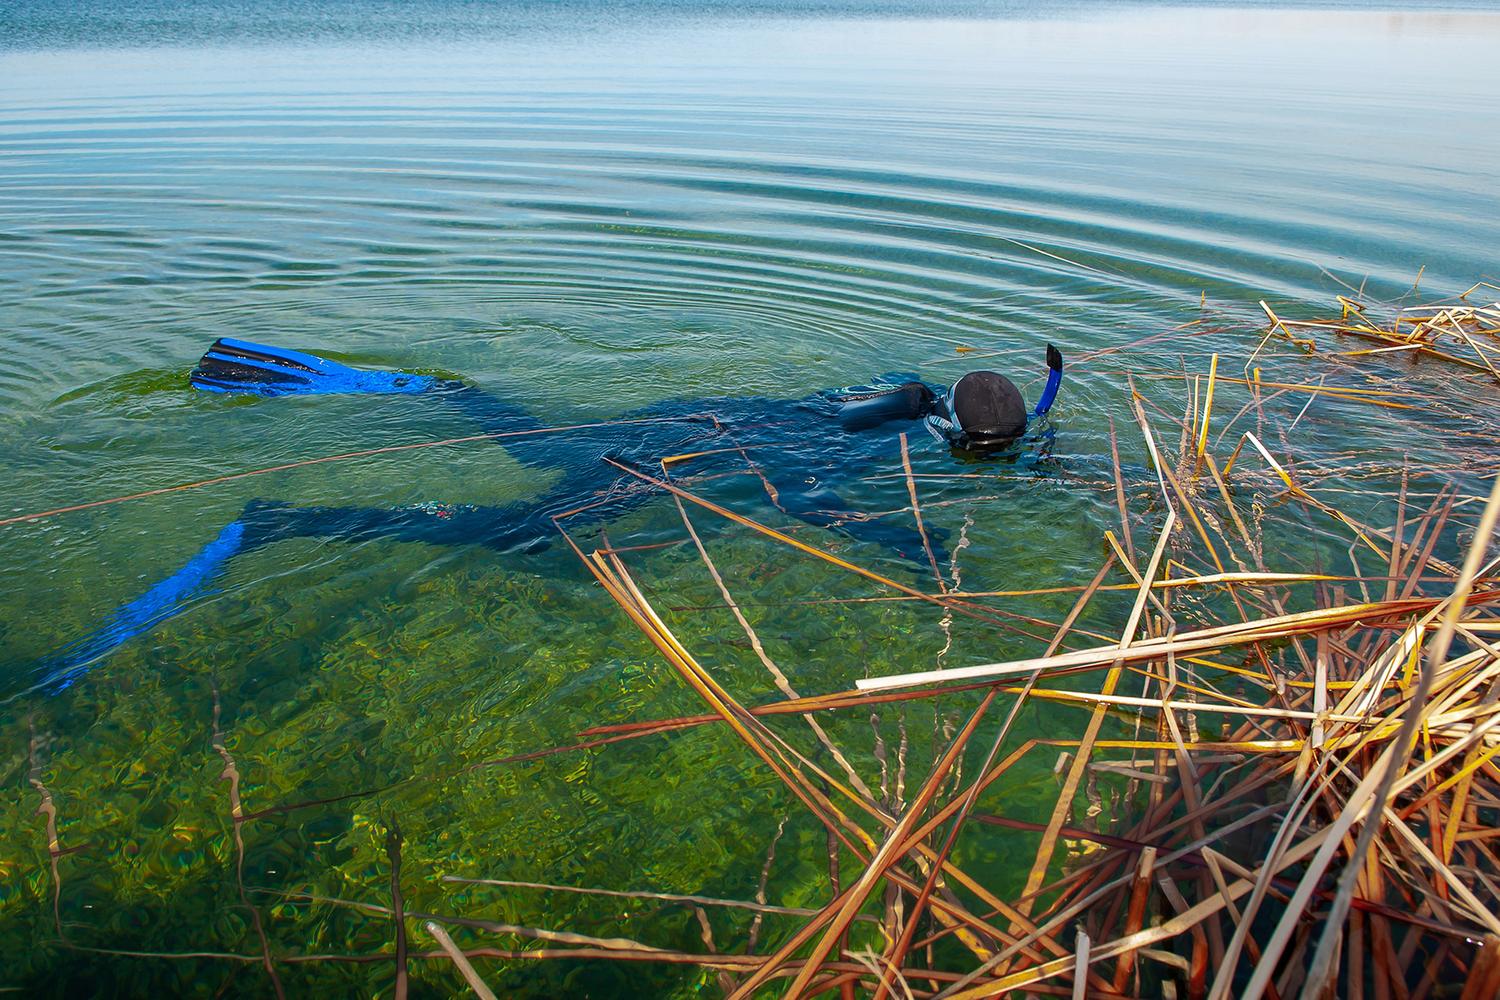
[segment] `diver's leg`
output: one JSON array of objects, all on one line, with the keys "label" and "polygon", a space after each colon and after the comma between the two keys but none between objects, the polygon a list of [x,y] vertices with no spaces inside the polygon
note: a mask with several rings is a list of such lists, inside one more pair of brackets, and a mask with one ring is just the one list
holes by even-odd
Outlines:
[{"label": "diver's leg", "polygon": [[432,505],[395,509],[320,507],[298,507],[256,500],[177,571],[108,615],[101,625],[36,665],[37,684],[54,689],[66,688],[112,650],[187,609],[192,599],[202,595],[235,556],[278,541],[301,537],[315,537],[351,541],[385,538],[443,545],[484,544],[498,548],[531,548],[553,530],[550,520],[534,505],[483,507]]},{"label": "diver's leg", "polygon": [[538,431],[546,426],[522,406],[468,384],[405,371],[379,371],[356,368],[309,353],[232,338],[221,338],[208,349],[189,378],[193,387],[206,392],[268,396],[319,394],[372,394],[433,395],[468,418],[484,433],[495,434]]},{"label": "diver's leg", "polygon": [[475,386],[465,385],[443,388],[437,395],[442,402],[466,418],[482,433],[499,435],[539,432],[548,426],[518,403]]}]

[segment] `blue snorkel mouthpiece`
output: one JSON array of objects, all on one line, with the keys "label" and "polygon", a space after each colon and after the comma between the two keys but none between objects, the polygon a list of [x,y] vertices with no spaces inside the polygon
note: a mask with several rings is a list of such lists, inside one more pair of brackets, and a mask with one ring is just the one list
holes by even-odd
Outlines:
[{"label": "blue snorkel mouthpiece", "polygon": [[1033,416],[1043,416],[1049,411],[1055,400],[1062,380],[1063,359],[1059,350],[1053,344],[1048,344],[1046,355],[1049,372],[1047,381],[1042,394],[1034,411]]}]

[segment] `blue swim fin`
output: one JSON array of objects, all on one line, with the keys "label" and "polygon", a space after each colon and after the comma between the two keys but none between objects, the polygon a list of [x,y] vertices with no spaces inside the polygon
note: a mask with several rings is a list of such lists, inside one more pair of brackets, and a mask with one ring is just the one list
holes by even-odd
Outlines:
[{"label": "blue swim fin", "polygon": [[182,611],[190,599],[203,591],[223,570],[229,560],[245,548],[247,522],[238,520],[231,523],[175,573],[155,585],[139,597],[123,605],[110,614],[97,629],[67,646],[37,666],[40,686],[55,692],[69,687],[98,660],[119,646]]},{"label": "blue swim fin", "polygon": [[311,354],[230,338],[220,338],[210,347],[190,376],[192,386],[205,391],[273,396],[296,394],[352,393],[411,394],[428,391],[439,383],[435,377],[402,372],[373,371],[357,369]]}]

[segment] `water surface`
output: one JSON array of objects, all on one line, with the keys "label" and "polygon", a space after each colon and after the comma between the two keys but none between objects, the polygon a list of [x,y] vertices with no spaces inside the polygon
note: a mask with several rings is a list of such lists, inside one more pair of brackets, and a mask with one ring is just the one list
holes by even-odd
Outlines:
[{"label": "water surface", "polygon": [[[1129,464],[1146,461],[1129,421],[1125,372],[1203,371],[1212,352],[1245,357],[1259,335],[1259,299],[1308,313],[1353,288],[1387,299],[1451,294],[1496,275],[1500,17],[1479,3],[1446,9],[1048,3],[860,4],[312,3],[34,4],[0,13],[0,442],[8,474],[4,517],[333,453],[471,434],[455,416],[401,397],[234,401],[191,393],[185,372],[215,336],[264,339],[374,365],[463,375],[560,422],[600,420],[665,399],[734,393],[788,398],[902,369],[942,382],[964,370],[969,347],[1037,393],[1048,341],[1075,359],[1201,318],[1206,302],[1221,333],[1070,367],[1045,469],[1029,454],[974,478],[923,485],[928,521],[959,539],[961,584],[983,590],[1087,580],[1115,514],[1106,480],[1111,416]],[[471,765],[568,742],[581,726],[695,712],[700,706],[560,544],[531,555],[386,542],[290,541],[244,557],[187,611],[105,657],[61,695],[33,689],[33,665],[175,569],[256,498],[310,504],[498,503],[537,495],[548,483],[484,443],[315,467],[0,528],[0,675],[7,802],[0,815],[0,936],[13,960],[0,984],[56,994],[266,992],[264,969],[228,959],[127,958],[86,949],[260,954],[372,954],[391,947],[386,917],[297,894],[388,904],[387,825],[404,831],[403,879],[413,908],[702,948],[692,912],[440,881],[448,875],[751,897],[777,825],[789,816],[768,889],[772,903],[819,906],[828,896],[823,833],[729,735],[705,730],[477,771]],[[873,587],[699,517],[714,558],[794,686],[812,694],[870,674],[1026,654],[1032,640],[959,621],[943,633],[936,615],[895,603],[786,607],[793,598],[871,596]],[[631,565],[688,644],[748,703],[778,697],[689,546],[633,554]],[[684,970],[491,963],[494,985],[515,994],[691,990],[700,978]],[[1371,409],[1329,403],[1311,412],[1298,445],[1310,462],[1334,461],[1354,439],[1391,465],[1418,440]],[[828,723],[876,782],[875,731],[893,746],[904,730],[920,776],[946,708]],[[918,581],[894,553],[791,523],[740,483],[718,484],[749,512],[870,568]],[[390,989],[390,964],[280,963],[290,991]],[[1036,846],[1031,837],[962,844],[964,863],[1006,885]],[[1056,791],[1042,761],[986,804],[1022,819],[1045,814]],[[1348,547],[1328,525],[1285,510],[1286,568]],[[664,501],[609,528],[616,545],[681,541],[681,517]],[[862,511],[898,511],[908,503],[896,453],[847,496]],[[225,761],[250,812],[311,803],[247,822],[239,876]],[[954,458],[925,437],[911,441],[918,474],[953,472]],[[58,810],[57,896],[42,816],[43,796]],[[424,964],[418,984],[439,996],[457,982]],[[1066,596],[1007,606],[1058,619]],[[1078,717],[1029,709],[1030,734]],[[721,940],[742,938],[746,922],[715,914]]]}]

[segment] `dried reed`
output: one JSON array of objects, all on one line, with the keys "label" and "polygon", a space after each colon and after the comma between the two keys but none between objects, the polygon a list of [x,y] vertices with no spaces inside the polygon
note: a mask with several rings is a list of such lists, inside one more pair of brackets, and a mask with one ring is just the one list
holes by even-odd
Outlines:
[{"label": "dried reed", "polygon": [[[728,995],[959,997],[1030,995],[1086,997],[1500,997],[1500,576],[1490,552],[1500,514],[1500,478],[1486,500],[1445,486],[1423,496],[1402,486],[1393,523],[1372,525],[1319,484],[1337,474],[1346,485],[1383,470],[1302,468],[1291,438],[1307,407],[1288,423],[1266,405],[1287,391],[1338,404],[1408,411],[1422,399],[1405,386],[1328,384],[1362,357],[1408,353],[1499,379],[1500,307],[1466,303],[1443,306],[1381,310],[1341,297],[1337,319],[1288,320],[1263,303],[1270,324],[1238,379],[1220,374],[1220,355],[1186,381],[1187,411],[1173,414],[1138,392],[1130,410],[1151,461],[1152,490],[1127,489],[1112,427],[1113,496],[1120,524],[1100,539],[1106,557],[1091,582],[970,593],[949,585],[931,545],[904,439],[899,472],[937,592],[903,584],[728,508],[671,476],[695,456],[664,456],[659,473],[619,463],[624,472],[673,496],[707,576],[783,699],[747,705],[676,635],[626,560],[651,547],[582,543],[557,522],[585,568],[704,705],[705,713],[585,728],[574,742],[472,766],[486,767],[708,726],[725,726],[745,749],[747,766],[766,768],[828,836],[831,880],[822,905],[791,907],[766,902],[776,840],[767,847],[756,900],[449,876],[451,881],[693,908],[705,951],[403,908],[398,829],[388,835],[391,906],[301,896],[393,919],[393,952],[367,955],[275,955],[242,877],[245,826],[311,803],[244,810],[238,772],[215,722],[212,746],[223,760],[236,848],[236,884],[262,944],[259,954],[210,956],[263,968],[277,993],[279,963],[394,962],[401,993],[409,961],[452,961],[455,979],[485,997],[484,963],[591,959],[695,966]],[[770,656],[689,518],[690,506],[880,590],[874,598],[931,604],[987,629],[1046,624],[1052,635],[1042,656],[863,680],[854,689],[802,696]],[[860,775],[861,754],[835,744],[830,717],[968,692],[981,696],[966,718],[944,730],[934,765],[906,797],[903,774]],[[1271,566],[1259,516],[1268,503],[1289,503],[1348,544],[1354,574]],[[1045,823],[994,814],[984,797],[1019,761],[1057,754],[1058,793]],[[957,842],[1039,833],[1021,891],[1006,894],[953,861]],[[1035,698],[1086,712],[1077,736],[1027,740],[1001,753],[1019,709]],[[1279,337],[1335,366],[1298,382],[1262,380],[1258,361]],[[1077,595],[1061,624],[1002,613],[992,602],[1044,593]],[[1076,624],[1104,593],[1132,594],[1123,628],[1103,642]],[[1495,459],[1495,432],[1465,383],[1440,405],[1473,420],[1475,454]],[[1077,816],[1102,774],[1125,786],[1111,831]],[[754,915],[747,941],[715,940],[704,907]],[[54,806],[46,787],[33,776],[47,828],[55,899],[61,888]],[[770,722],[800,716],[817,744],[810,756]],[[1379,348],[1323,352],[1330,337],[1380,342]],[[407,922],[440,945],[440,951],[410,951]],[[448,928],[499,944],[460,948]],[[1193,323],[1141,343],[1202,335]],[[1104,733],[1111,718],[1134,727],[1132,739]],[[1231,417],[1225,405],[1235,392],[1249,398]],[[1311,609],[1288,610],[1294,593]],[[1134,536],[1150,524],[1153,543]]]}]

